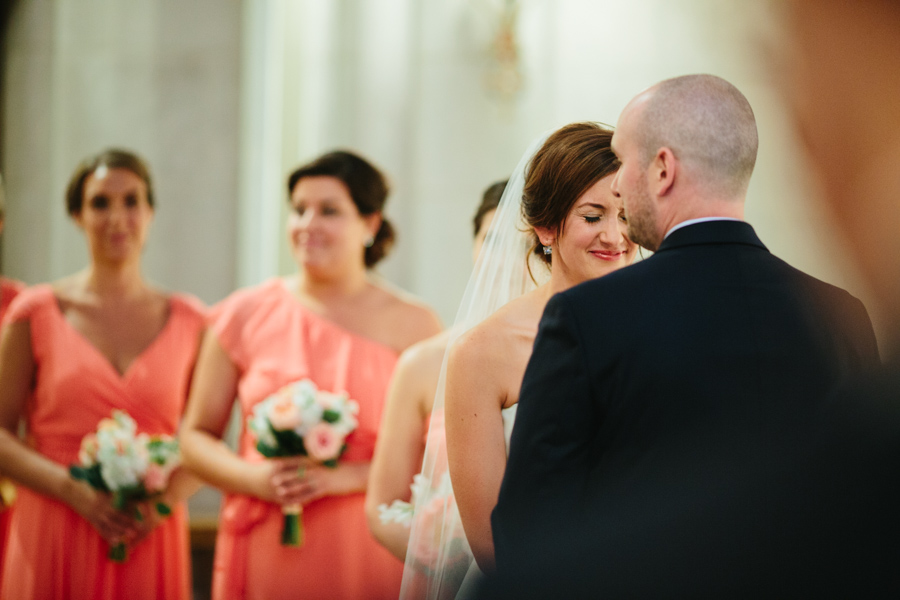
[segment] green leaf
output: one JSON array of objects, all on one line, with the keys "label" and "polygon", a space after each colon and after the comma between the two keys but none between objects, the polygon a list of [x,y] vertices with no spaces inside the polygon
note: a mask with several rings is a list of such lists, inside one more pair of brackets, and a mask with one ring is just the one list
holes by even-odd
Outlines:
[{"label": "green leaf", "polygon": [[157,502],[155,506],[157,511],[159,515],[164,516],[169,516],[172,511],[170,507],[166,504],[162,502]]},{"label": "green leaf", "polygon": [[69,466],[69,472],[71,477],[77,480],[82,480],[87,481],[88,479],[87,469],[86,468],[74,465]]},{"label": "green leaf", "polygon": [[279,457],[280,454],[278,449],[268,445],[261,441],[258,441],[256,448],[264,457],[271,458]]},{"label": "green leaf", "polygon": [[322,417],[325,422],[330,423],[335,423],[339,421],[341,417],[340,412],[331,409],[327,409],[323,411]]},{"label": "green leaf", "polygon": [[278,443],[279,456],[285,456],[306,455],[306,450],[303,444],[303,438],[291,430],[285,431],[272,431]]},{"label": "green leaf", "polygon": [[123,510],[126,503],[126,499],[125,494],[120,491],[115,491],[112,495],[112,499],[111,503],[114,508],[118,510]]},{"label": "green leaf", "polygon": [[99,464],[96,464],[90,467],[83,467],[75,465],[70,465],[69,470],[70,474],[74,479],[86,481],[93,488],[106,492],[110,491],[102,477]]}]

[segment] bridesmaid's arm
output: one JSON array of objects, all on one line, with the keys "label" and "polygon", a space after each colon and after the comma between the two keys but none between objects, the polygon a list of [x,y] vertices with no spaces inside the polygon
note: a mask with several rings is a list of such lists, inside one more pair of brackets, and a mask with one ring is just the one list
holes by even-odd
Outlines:
[{"label": "bridesmaid's arm", "polygon": [[494,549],[490,517],[497,500],[506,464],[506,446],[501,411],[506,392],[503,388],[501,374],[510,372],[510,366],[504,362],[509,350],[499,347],[483,332],[472,330],[451,347],[448,363],[445,401],[447,449],[451,480],[464,530],[475,559],[482,571],[489,572],[494,569]]},{"label": "bridesmaid's arm", "polygon": [[206,331],[194,373],[186,411],[179,438],[181,447],[183,465],[202,480],[224,491],[257,497],[265,501],[282,504],[301,504],[309,493],[309,487],[299,477],[298,468],[305,463],[299,458],[266,460],[256,463],[247,462],[235,454],[221,439],[230,417],[236,394],[240,372],[211,331]]},{"label": "bridesmaid's arm", "polygon": [[[384,415],[381,424],[373,458],[366,500],[366,513],[370,531],[380,543],[401,560],[405,560],[410,531],[408,526],[396,522],[382,523],[378,507],[383,504],[389,505],[395,500],[409,501],[411,493],[410,485],[421,467],[424,448],[423,435],[427,413],[422,409],[427,400],[421,396],[429,393],[421,380],[424,371],[429,373],[416,359],[422,355],[404,353],[398,361],[387,397]],[[432,397],[435,391],[431,388],[430,393]]]},{"label": "bridesmaid's arm", "polygon": [[24,444],[17,435],[19,422],[29,395],[36,370],[32,352],[30,326],[29,321],[18,321],[4,327],[0,345],[0,472],[20,484],[46,496],[59,500],[70,506],[90,523],[110,543],[133,539],[137,532],[135,520],[112,507],[108,495],[98,492],[85,482],[71,479],[67,467],[47,458]]},{"label": "bridesmaid's arm", "polygon": [[183,466],[208,483],[225,491],[256,496],[261,495],[260,479],[248,463],[237,456],[221,439],[227,426],[235,400],[239,374],[238,369],[221,346],[213,333],[208,329],[204,337],[194,371],[186,410],[179,437]]},{"label": "bridesmaid's arm", "polygon": [[[173,505],[186,500],[202,488],[204,484],[202,480],[186,468],[180,467],[174,472],[170,478],[168,487],[165,493],[164,500],[168,504]],[[197,362],[199,358],[199,351],[202,346],[205,335],[205,331],[201,331],[198,335],[197,346],[197,353],[194,357],[189,378],[189,391],[192,386],[196,369]]]}]

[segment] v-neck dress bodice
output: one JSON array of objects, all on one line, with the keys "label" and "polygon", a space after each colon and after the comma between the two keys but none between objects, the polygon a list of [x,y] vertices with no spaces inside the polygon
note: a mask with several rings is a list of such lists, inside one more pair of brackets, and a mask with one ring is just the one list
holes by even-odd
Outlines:
[{"label": "v-neck dress bodice", "polygon": [[[25,289],[11,305],[4,323],[27,321],[30,327],[31,347],[36,370],[32,393],[26,405],[27,444],[48,458],[67,467],[76,462],[82,438],[115,409],[124,410],[136,420],[139,432],[176,434],[183,411],[205,317],[202,305],[191,297],[171,295],[167,321],[155,338],[134,360],[124,374],[119,374],[107,358],[67,321],[49,284]],[[190,565],[186,531],[186,507],[176,506],[172,516],[130,551],[128,562],[120,565],[107,560],[108,546],[90,524],[66,505],[20,486],[4,568],[2,598],[188,598],[190,594]]]},{"label": "v-neck dress bodice", "polygon": [[[238,394],[243,424],[255,405],[287,384],[308,377],[321,389],[337,392],[345,391],[359,404],[358,427],[347,439],[348,448],[341,461],[371,461],[387,388],[398,354],[387,346],[347,330],[302,306],[278,278],[255,287],[238,291],[212,310],[211,330],[239,371]],[[364,492],[341,496],[325,496],[303,507],[304,545],[298,549],[279,545],[282,517],[280,506],[237,494],[227,494],[221,512],[214,570],[213,593],[214,599],[347,598],[397,598],[403,565],[375,541],[369,532],[364,511]],[[247,461],[265,460],[255,449],[255,439],[243,428],[239,444],[239,455]]]}]

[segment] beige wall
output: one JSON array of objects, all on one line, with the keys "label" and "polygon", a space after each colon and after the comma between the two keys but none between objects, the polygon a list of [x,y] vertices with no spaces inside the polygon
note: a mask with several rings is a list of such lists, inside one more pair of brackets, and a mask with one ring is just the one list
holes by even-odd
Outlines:
[{"label": "beige wall", "polygon": [[131,148],[148,159],[155,180],[157,204],[156,219],[146,252],[145,269],[149,277],[167,288],[189,291],[210,302],[227,294],[235,284],[236,221],[239,111],[240,5],[212,0],[177,1],[62,0],[42,2],[19,1],[14,6],[6,42],[6,61],[4,73],[3,164],[8,203],[3,252],[3,272],[31,283],[54,279],[83,268],[88,257],[79,231],[66,216],[62,195],[69,175],[81,159],[110,145]]},{"label": "beige wall", "polygon": [[[256,81],[244,106],[245,135],[243,151],[269,167],[268,174],[244,161],[243,201],[270,203],[269,216],[283,211],[282,176],[291,166],[337,146],[350,146],[370,156],[392,176],[395,190],[387,212],[401,231],[397,252],[378,269],[387,277],[433,303],[447,322],[452,320],[469,272],[470,217],[485,186],[509,173],[530,141],[545,131],[575,120],[598,120],[613,124],[626,102],[640,90],[664,78],[695,72],[711,72],[729,79],[746,93],[757,114],[761,138],[759,161],[750,189],[747,216],[772,250],[800,268],[865,296],[814,200],[803,159],[773,87],[773,65],[766,59],[775,33],[768,3],[736,0],[521,0],[517,34],[524,87],[512,101],[502,102],[485,86],[500,0],[281,2],[246,2],[254,26],[245,36],[245,81]],[[245,240],[258,239],[261,243],[241,245],[242,259],[255,266],[241,271],[242,283],[293,269],[274,217],[256,226],[242,220]]]}]

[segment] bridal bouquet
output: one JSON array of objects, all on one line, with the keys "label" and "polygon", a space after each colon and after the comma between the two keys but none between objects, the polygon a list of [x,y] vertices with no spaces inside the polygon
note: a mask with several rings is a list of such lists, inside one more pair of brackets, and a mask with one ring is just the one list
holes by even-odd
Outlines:
[{"label": "bridal bouquet", "polygon": [[[347,446],[344,439],[357,428],[358,404],[345,393],[336,394],[321,390],[308,378],[287,385],[255,406],[248,420],[248,427],[254,434],[257,440],[256,448],[264,456],[270,458],[278,457],[307,456],[325,466],[334,468]],[[303,508],[299,505],[287,505],[282,507],[284,518],[281,543],[287,546],[299,546],[303,543],[300,516]]]},{"label": "bridal bouquet", "polygon": [[[134,503],[156,499],[155,508],[160,515],[165,516],[171,514],[171,509],[159,499],[166,488],[171,474],[180,463],[179,444],[170,436],[138,433],[135,421],[126,412],[114,410],[111,418],[101,419],[96,432],[83,437],[78,457],[80,464],[70,466],[69,472],[73,478],[85,481],[94,488],[112,494],[112,506],[121,511],[134,510],[134,518],[140,521],[144,518]],[[110,548],[109,559],[123,563],[127,558],[127,549],[124,543],[118,543]]]},{"label": "bridal bouquet", "polygon": [[[429,477],[421,473],[414,475],[410,501],[394,500],[390,506],[382,503],[378,508],[382,524],[396,523],[414,529],[409,549],[417,567],[427,574],[433,574],[438,561],[443,561],[448,568],[447,577],[453,576],[459,570],[464,576],[468,563],[462,562],[470,553],[461,524],[448,470],[439,468]],[[431,418],[429,438],[430,448],[425,450],[429,455],[426,464],[446,462],[445,455],[437,456],[446,452],[446,446],[442,413],[434,412]]]},{"label": "bridal bouquet", "polygon": [[433,575],[439,562],[443,562],[446,579],[460,582],[468,567],[467,559],[471,554],[458,515],[458,510],[450,481],[449,472],[445,471],[435,485],[421,474],[416,475],[411,486],[412,494],[410,502],[394,500],[390,506],[383,504],[378,507],[381,521],[386,524],[393,522],[415,529],[409,549],[416,567],[428,576]]}]

